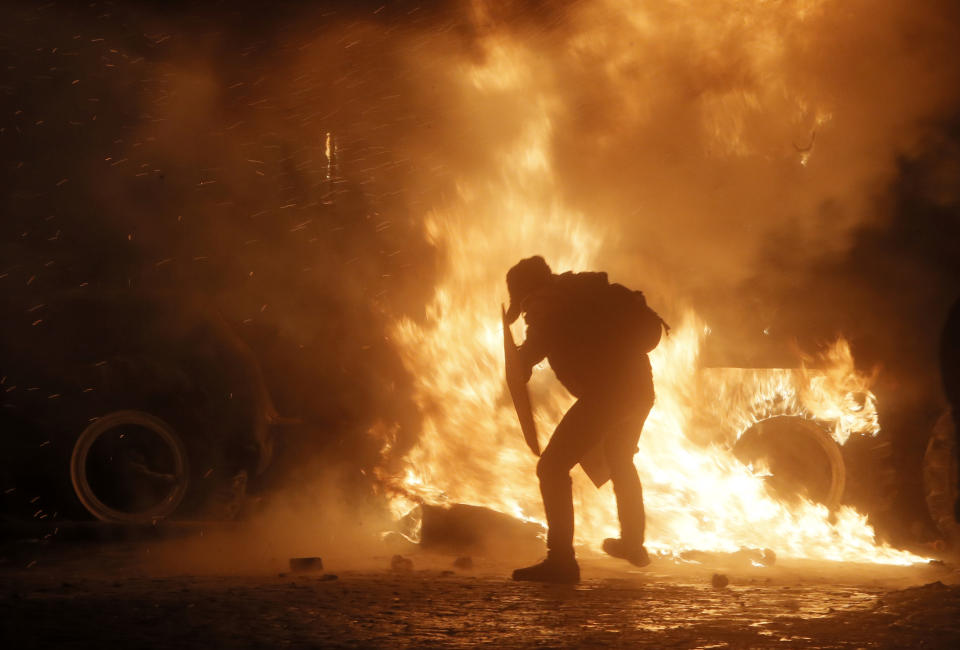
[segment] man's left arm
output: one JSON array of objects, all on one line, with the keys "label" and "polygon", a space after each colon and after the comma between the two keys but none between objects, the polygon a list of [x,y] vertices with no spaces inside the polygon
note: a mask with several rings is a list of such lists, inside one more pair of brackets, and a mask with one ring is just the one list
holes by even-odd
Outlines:
[{"label": "man's left arm", "polygon": [[528,324],[526,332],[526,337],[522,345],[518,349],[518,357],[525,382],[528,382],[532,374],[532,370],[534,366],[542,361],[547,355],[548,350],[545,336],[541,327],[535,323],[530,323],[528,318]]}]

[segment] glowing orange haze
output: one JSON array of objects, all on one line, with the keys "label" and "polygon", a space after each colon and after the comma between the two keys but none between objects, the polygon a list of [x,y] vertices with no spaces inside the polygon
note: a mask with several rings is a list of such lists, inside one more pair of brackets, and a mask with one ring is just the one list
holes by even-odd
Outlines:
[{"label": "glowing orange haze", "polygon": [[[500,115],[515,138],[495,154],[492,169],[458,181],[457,195],[425,218],[428,237],[447,258],[424,322],[396,321],[393,336],[416,383],[416,397],[424,419],[419,441],[404,459],[405,471],[392,480],[401,493],[391,504],[399,517],[419,501],[478,504],[530,520],[543,521],[535,468],[536,460],[525,447],[503,380],[500,304],[505,300],[504,272],[521,257],[541,253],[556,270],[599,270],[598,256],[602,248],[620,243],[617,226],[578,212],[564,203],[554,173],[550,146],[556,97],[535,91],[537,68],[529,53],[507,40],[489,37],[486,58],[462,69],[463,95],[530,94],[523,115]],[[635,460],[643,483],[648,516],[648,545],[653,551],[678,552],[687,549],[734,551],[742,547],[771,548],[781,556],[907,564],[923,558],[877,544],[865,517],[848,507],[840,508],[831,523],[826,507],[807,501],[789,506],[769,495],[762,479],[732,456],[731,445],[753,422],[778,414],[800,415],[827,423],[840,445],[852,435],[875,435],[879,429],[869,379],[857,373],[846,342],[840,340],[825,354],[822,371],[703,373],[698,366],[699,348],[710,330],[691,308],[674,312],[674,332],[651,354],[658,400],[646,424]],[[595,548],[604,537],[618,534],[615,504],[609,485],[597,491],[578,468],[573,471],[578,541]],[[746,98],[715,103],[702,120],[719,155],[735,157],[749,153],[744,121],[770,98]],[[572,400],[547,370],[538,371],[531,384],[542,444]],[[781,109],[802,114],[813,127],[831,120],[829,109],[808,106],[775,84],[767,87]],[[760,62],[777,59],[776,29],[763,22],[753,25]],[[687,436],[702,422],[710,422],[715,444],[697,445]],[[784,4],[798,15],[819,10],[821,2]],[[601,46],[585,35],[573,43],[589,52]],[[609,54],[609,64],[625,68],[629,64],[616,51]],[[649,29],[641,11],[631,15],[637,29]],[[637,288],[645,289],[642,278],[614,278]],[[749,18],[749,10],[740,5],[733,17]],[[813,164],[806,153],[795,164]]]}]

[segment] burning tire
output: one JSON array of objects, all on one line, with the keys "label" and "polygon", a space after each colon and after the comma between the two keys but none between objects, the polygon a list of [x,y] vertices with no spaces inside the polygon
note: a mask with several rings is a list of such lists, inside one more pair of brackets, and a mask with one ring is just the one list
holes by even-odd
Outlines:
[{"label": "burning tire", "polygon": [[189,482],[189,468],[186,449],[180,438],[166,422],[146,412],[131,410],[113,412],[96,420],[85,429],[75,443],[70,461],[70,477],[77,498],[92,515],[103,521],[127,524],[151,524],[171,516],[183,501]]},{"label": "burning tire", "polygon": [[802,496],[824,504],[832,511],[840,505],[845,490],[846,476],[845,464],[839,445],[824,428],[813,421],[801,417],[779,416],[758,422],[745,431],[734,446],[734,454],[745,464],[755,467],[765,463],[770,471],[768,485],[774,493],[785,499],[794,499]]}]

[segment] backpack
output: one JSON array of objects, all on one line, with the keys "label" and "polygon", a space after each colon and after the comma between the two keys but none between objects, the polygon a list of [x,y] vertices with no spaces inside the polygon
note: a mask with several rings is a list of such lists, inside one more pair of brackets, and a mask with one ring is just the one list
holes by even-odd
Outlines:
[{"label": "backpack", "polygon": [[655,311],[648,306],[643,292],[629,289],[622,285],[614,283],[609,285],[612,299],[612,317],[618,329],[629,336],[631,342],[646,353],[656,348],[661,338],[663,331],[669,333],[670,327]]}]

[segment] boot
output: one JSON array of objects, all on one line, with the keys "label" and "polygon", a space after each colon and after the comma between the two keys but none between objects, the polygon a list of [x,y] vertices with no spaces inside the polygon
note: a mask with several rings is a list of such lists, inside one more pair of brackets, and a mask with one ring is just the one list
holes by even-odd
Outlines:
[{"label": "boot", "polygon": [[643,544],[634,544],[626,542],[620,538],[608,538],[603,541],[602,549],[610,556],[626,560],[637,567],[643,567],[650,564],[648,553]]},{"label": "boot", "polygon": [[572,552],[567,554],[561,554],[553,552],[548,552],[547,558],[541,562],[532,566],[514,570],[512,576],[514,581],[531,581],[564,584],[577,584],[580,580],[579,566]]}]

